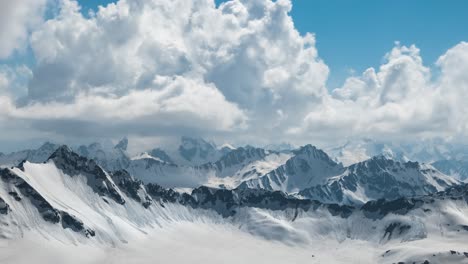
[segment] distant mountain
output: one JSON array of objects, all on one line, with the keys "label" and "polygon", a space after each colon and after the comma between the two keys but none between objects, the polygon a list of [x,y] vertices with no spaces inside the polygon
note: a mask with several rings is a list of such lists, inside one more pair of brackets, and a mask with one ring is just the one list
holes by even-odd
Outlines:
[{"label": "distant mountain", "polygon": [[344,170],[343,166],[334,161],[323,151],[311,145],[307,145],[296,150],[292,151],[293,155],[285,164],[258,178],[246,181],[242,183],[242,186],[248,188],[257,188],[269,190],[280,190],[286,192],[296,192],[309,187],[323,183],[330,177],[341,174]]},{"label": "distant mountain", "polygon": [[47,142],[37,149],[26,150],[0,155],[0,166],[7,167],[16,166],[23,161],[26,160],[37,163],[45,162],[49,157],[49,156],[60,146],[49,142]]},{"label": "distant mountain", "polygon": [[156,158],[164,162],[170,163],[174,163],[167,153],[163,150],[159,148],[156,148],[148,152],[148,156],[149,155],[154,158]]},{"label": "distant mountain", "polygon": [[249,181],[260,177],[284,164],[292,155],[248,146],[235,149],[224,155],[217,161],[213,163],[208,163],[199,167],[203,170],[212,171],[211,175],[213,175],[206,184],[213,186],[221,186],[229,188],[235,188],[245,181]]},{"label": "distant mountain", "polygon": [[204,164],[210,162],[215,162],[222,156],[222,152],[217,147],[214,143],[212,143],[200,138],[194,138],[183,136],[181,140],[180,144],[176,150],[170,150],[166,151],[174,162],[177,164],[187,166],[196,166]]},{"label": "distant mountain", "polygon": [[129,166],[130,162],[130,158],[126,151],[128,144],[128,140],[129,139],[125,138],[120,141],[113,147],[105,147],[99,143],[93,143],[87,146],[83,145],[78,147],[76,150],[79,155],[95,160],[97,163],[105,169],[111,171],[115,171],[125,169]]},{"label": "distant mountain", "polygon": [[435,168],[447,175],[449,175],[461,181],[467,181],[468,179],[468,160],[461,160],[451,159],[449,160],[443,160],[437,161],[431,164],[435,167]]},{"label": "distant mountain", "polygon": [[410,161],[416,161],[424,163],[431,163],[439,160],[456,159],[461,160],[468,159],[468,146],[450,143],[435,139],[422,141],[411,143],[402,143],[402,144],[390,142],[372,140],[368,139],[364,139],[360,140],[349,141],[342,145],[325,148],[326,150],[337,162],[341,162],[346,166],[363,161],[375,156],[383,155],[389,158],[403,162]]},{"label": "distant mountain", "polygon": [[270,144],[266,145],[263,147],[264,149],[279,152],[288,152],[293,150],[297,148],[293,145],[289,143],[283,142],[284,143],[274,144]]},{"label": "distant mountain", "polygon": [[[127,152],[128,139],[124,138],[114,146],[104,146],[98,143],[78,147],[74,151],[79,155],[93,161],[102,170],[111,172],[109,178],[119,174],[121,181],[127,181],[121,177],[131,178],[144,184],[155,183],[167,188],[196,188],[202,185],[219,188],[234,189],[238,187],[245,189],[262,189],[272,191],[281,191],[329,203],[348,204],[361,204],[367,201],[380,198],[395,199],[399,197],[421,195],[440,191],[459,182],[435,169],[465,180],[466,164],[460,161],[442,161],[434,163],[434,167],[420,163],[407,161],[406,156],[394,152],[386,146],[375,147],[383,154],[346,167],[332,159],[327,153],[311,145],[307,145],[296,150],[281,152],[248,146],[236,148],[229,146],[220,147],[201,139],[183,137],[176,155],[158,147],[130,158]],[[59,146],[47,142],[37,150],[27,150],[1,156],[4,166],[22,166],[24,160],[35,163],[46,162]],[[216,161],[210,161],[197,165],[189,165],[216,158]]]},{"label": "distant mountain", "polygon": [[234,188],[241,184],[243,181],[259,177],[284,164],[290,155],[268,151],[259,148],[247,147],[241,147],[224,154],[215,162],[210,162],[197,166],[185,166],[165,161],[160,158],[154,157],[148,153],[133,157],[127,170],[133,175],[144,182],[149,183],[158,183],[165,187],[188,187],[192,188],[204,185],[227,188]]},{"label": "distant mountain", "polygon": [[415,162],[403,162],[395,161],[384,156],[377,156],[367,160],[347,167],[343,173],[334,177],[327,179],[326,184],[313,186],[302,190],[298,194],[308,198],[328,203],[351,204],[362,204],[371,200],[382,199],[386,199],[390,200],[402,197],[410,197],[424,195],[444,190],[449,187],[459,184],[457,180],[438,171],[430,165],[422,164]]}]

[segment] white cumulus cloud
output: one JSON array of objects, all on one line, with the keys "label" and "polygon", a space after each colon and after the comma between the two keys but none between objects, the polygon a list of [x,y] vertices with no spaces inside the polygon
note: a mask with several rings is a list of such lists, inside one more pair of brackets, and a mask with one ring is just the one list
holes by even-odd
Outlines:
[{"label": "white cumulus cloud", "polygon": [[0,0],[0,60],[8,57],[16,50],[24,49],[27,45],[27,40],[30,32],[37,24],[41,22],[46,3],[46,0],[21,0],[17,1],[11,0]]},{"label": "white cumulus cloud", "polygon": [[8,56],[20,47],[29,45],[36,61],[34,66],[22,70],[5,67],[0,72],[0,127],[7,127],[15,132],[5,133],[4,138],[21,130],[48,136],[78,137],[115,136],[134,134],[146,136],[177,135],[196,133],[262,143],[281,140],[301,144],[307,142],[334,142],[344,138],[361,137],[416,140],[423,137],[440,137],[464,140],[468,134],[467,104],[468,80],[468,44],[463,42],[448,50],[432,68],[425,64],[417,47],[397,44],[384,57],[384,62],[380,67],[367,69],[361,75],[347,78],[342,87],[329,92],[326,86],[329,70],[316,48],[314,34],[301,35],[296,29],[289,13],[292,7],[291,0],[231,0],[216,6],[213,0],[118,0],[86,16],[75,0],[60,0],[57,13],[32,27],[32,21],[42,21],[40,9],[46,2],[39,0],[31,10],[20,4],[0,2],[9,10],[24,10],[8,12],[8,23],[18,25],[6,31],[0,24],[0,36],[7,41],[0,45],[0,59]]}]

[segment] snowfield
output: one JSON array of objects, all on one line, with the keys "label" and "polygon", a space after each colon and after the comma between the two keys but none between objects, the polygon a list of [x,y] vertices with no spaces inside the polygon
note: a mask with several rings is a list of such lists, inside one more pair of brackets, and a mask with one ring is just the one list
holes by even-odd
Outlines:
[{"label": "snowfield", "polygon": [[[0,240],[0,263],[22,264],[39,263],[142,263],[234,263],[357,263],[396,263],[400,261],[423,263],[426,259],[432,263],[468,263],[468,259],[462,253],[467,250],[466,239],[452,239],[440,237],[403,243],[397,242],[382,245],[366,241],[349,239],[339,242],[333,239],[318,239],[305,244],[290,245],[277,241],[267,240],[242,231],[238,227],[219,223],[191,222],[182,221],[172,223],[163,227],[158,227],[146,230],[147,233],[126,242],[118,243],[114,245],[103,245],[95,242],[87,243],[75,243],[46,238],[33,232],[20,239],[10,240]],[[451,250],[458,252],[452,255]]]}]

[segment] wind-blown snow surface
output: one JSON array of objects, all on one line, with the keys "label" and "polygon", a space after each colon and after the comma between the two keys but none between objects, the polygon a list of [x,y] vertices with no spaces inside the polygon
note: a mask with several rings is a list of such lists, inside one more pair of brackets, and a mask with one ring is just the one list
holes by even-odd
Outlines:
[{"label": "wind-blown snow surface", "polygon": [[[68,175],[57,168],[53,159],[44,164],[23,163],[23,170],[16,168],[8,171],[17,176],[43,197],[52,207],[75,217],[91,230],[95,231],[94,235],[88,236],[69,227],[44,220],[29,194],[16,190],[24,185],[7,184],[4,179],[0,180],[0,197],[9,208],[0,215],[0,263],[203,263],[391,263],[402,261],[423,263],[426,259],[433,263],[465,263],[468,259],[463,253],[468,251],[466,244],[468,237],[468,207],[466,200],[454,199],[436,199],[432,202],[420,204],[406,213],[398,212],[381,215],[370,216],[359,210],[355,210],[348,216],[340,216],[322,207],[306,210],[294,208],[278,211],[247,207],[238,208],[233,216],[223,217],[212,210],[195,209],[175,203],[154,202],[147,209],[117,188],[125,203],[120,203],[96,193],[88,181],[88,177],[81,175]],[[107,184],[114,184],[106,172]],[[16,195],[11,195],[12,191],[18,191]]]}]

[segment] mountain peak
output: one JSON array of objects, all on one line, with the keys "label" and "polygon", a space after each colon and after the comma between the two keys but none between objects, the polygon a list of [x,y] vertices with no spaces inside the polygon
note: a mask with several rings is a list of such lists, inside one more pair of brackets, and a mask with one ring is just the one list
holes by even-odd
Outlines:
[{"label": "mountain peak", "polygon": [[178,155],[183,159],[188,162],[198,164],[202,164],[210,161],[214,161],[218,159],[221,155],[220,151],[217,149],[215,144],[207,141],[201,138],[194,138],[183,136],[181,139],[181,144],[178,149]]},{"label": "mountain peak", "polygon": [[148,152],[149,155],[155,158],[157,158],[161,160],[162,161],[169,163],[174,163],[170,156],[163,150],[159,148],[156,148]]},{"label": "mountain peak", "polygon": [[43,143],[39,149],[54,149],[58,146],[57,145],[48,141],[44,142],[46,143]]},{"label": "mountain peak", "polygon": [[62,145],[56,149],[48,159],[49,160],[53,160],[58,158],[62,158],[74,156],[74,155],[78,156],[79,155],[75,153],[66,145]]},{"label": "mountain peak", "polygon": [[115,146],[114,148],[116,149],[120,149],[121,150],[126,151],[128,146],[128,139],[129,138],[125,137],[119,141]]},{"label": "mountain peak", "polygon": [[307,156],[308,159],[316,159],[326,161],[331,164],[338,164],[330,158],[327,153],[326,153],[322,150],[310,144],[306,144],[308,145],[303,146],[298,149],[293,151],[293,153],[297,156]]},{"label": "mountain peak", "polygon": [[124,198],[122,197],[114,183],[110,181],[110,179],[106,173],[94,160],[83,157],[74,152],[66,145],[62,145],[50,156],[49,160],[53,160],[56,167],[69,176],[73,177],[81,175],[87,178],[87,184],[97,192],[104,196],[108,196],[120,204],[124,204],[125,202]]}]

